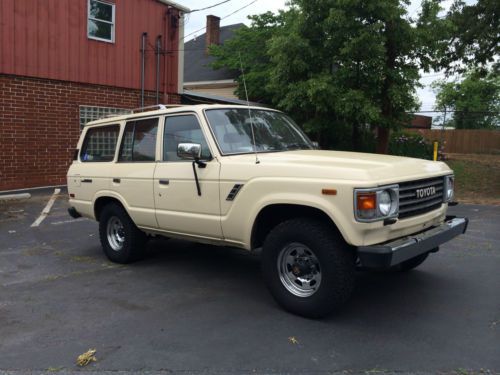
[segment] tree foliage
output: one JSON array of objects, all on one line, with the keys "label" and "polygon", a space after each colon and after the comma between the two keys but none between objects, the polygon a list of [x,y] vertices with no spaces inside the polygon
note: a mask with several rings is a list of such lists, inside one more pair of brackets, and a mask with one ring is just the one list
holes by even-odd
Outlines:
[{"label": "tree foliage", "polygon": [[500,1],[496,0],[479,0],[473,4],[468,4],[462,0],[455,0],[446,17],[445,21],[448,27],[447,31],[439,35],[447,36],[443,39],[447,46],[442,57],[440,66],[450,72],[458,72],[462,73],[471,68],[484,71],[492,70],[498,72],[500,65],[499,59],[500,51]]},{"label": "tree foliage", "polygon": [[280,108],[298,112],[309,130],[317,134],[319,139],[335,137],[336,130],[332,125],[340,126],[346,124],[352,128],[353,147],[357,148],[356,142],[362,129],[368,124],[378,128],[378,151],[386,153],[388,144],[388,129],[399,127],[410,120],[407,112],[418,106],[414,89],[418,86],[422,30],[412,25],[408,18],[405,1],[387,0],[372,2],[360,0],[339,1],[335,0],[293,0],[286,30],[277,33],[269,43],[272,66],[270,87],[279,99],[277,103]]},{"label": "tree foliage", "polygon": [[236,93],[239,98],[245,99],[245,86],[243,81],[242,68],[244,73],[249,97],[252,101],[269,104],[273,103],[273,93],[268,89],[267,85],[271,72],[270,58],[266,46],[267,41],[271,39],[278,29],[284,28],[284,20],[286,13],[282,12],[275,14],[268,12],[260,15],[249,16],[251,23],[250,27],[243,26],[235,32],[235,36],[224,43],[224,45],[211,45],[210,52],[216,59],[212,66],[216,69],[225,67],[240,73],[237,79],[239,84]]},{"label": "tree foliage", "polygon": [[[377,129],[377,151],[387,153],[390,129],[397,129],[411,120],[408,114],[419,106],[416,94],[421,71],[436,70],[455,61],[490,63],[498,45],[493,44],[498,17],[494,19],[485,13],[492,11],[497,14],[498,1],[480,0],[474,9],[456,0],[446,17],[438,16],[442,10],[439,0],[423,0],[418,18],[412,19],[406,11],[410,0],[290,0],[289,9],[278,14],[268,13],[251,17],[252,26],[240,28],[235,37],[221,46],[214,46],[211,51],[217,58],[214,67],[226,67],[238,71],[243,67],[250,100],[270,104],[291,114],[322,146],[327,148],[362,149],[372,135],[371,129]],[[489,26],[485,32],[468,25],[468,16]],[[237,93],[240,98],[246,98],[241,74]],[[461,29],[469,26],[470,33]]]},{"label": "tree foliage", "polygon": [[445,109],[454,111],[453,117],[445,124],[460,129],[498,128],[500,125],[500,75],[493,73],[483,76],[479,71],[471,71],[465,75],[464,80],[452,82],[447,82],[443,80],[435,82],[433,86],[437,93],[436,109],[443,110]]}]

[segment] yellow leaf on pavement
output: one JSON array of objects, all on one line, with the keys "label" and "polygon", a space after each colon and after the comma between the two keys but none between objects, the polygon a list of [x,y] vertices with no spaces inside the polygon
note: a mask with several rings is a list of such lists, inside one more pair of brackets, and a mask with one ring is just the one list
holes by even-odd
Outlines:
[{"label": "yellow leaf on pavement", "polygon": [[293,344],[299,344],[299,341],[293,336],[292,336],[288,338],[289,342]]},{"label": "yellow leaf on pavement", "polygon": [[97,349],[89,349],[88,351],[78,356],[76,363],[80,366],[82,367],[87,365],[91,362],[95,362],[97,360],[95,356],[96,350]]}]

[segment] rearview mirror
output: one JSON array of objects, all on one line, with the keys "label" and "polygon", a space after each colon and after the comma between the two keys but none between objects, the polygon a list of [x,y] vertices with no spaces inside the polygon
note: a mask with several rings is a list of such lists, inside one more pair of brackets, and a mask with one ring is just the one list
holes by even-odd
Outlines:
[{"label": "rearview mirror", "polygon": [[179,143],[178,145],[177,152],[177,156],[182,159],[191,160],[196,160],[200,159],[201,155],[201,144],[193,143]]}]

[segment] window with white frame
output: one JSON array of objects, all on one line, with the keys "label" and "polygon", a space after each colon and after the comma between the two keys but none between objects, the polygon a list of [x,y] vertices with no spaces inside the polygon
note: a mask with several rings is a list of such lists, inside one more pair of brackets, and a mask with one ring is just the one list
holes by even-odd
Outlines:
[{"label": "window with white frame", "polygon": [[132,110],[121,108],[104,107],[86,106],[79,106],[80,122],[80,127],[83,128],[88,122],[115,115],[129,114]]},{"label": "window with white frame", "polygon": [[88,0],[88,29],[87,27],[88,38],[103,41],[114,43],[115,39],[115,4],[98,0]]}]

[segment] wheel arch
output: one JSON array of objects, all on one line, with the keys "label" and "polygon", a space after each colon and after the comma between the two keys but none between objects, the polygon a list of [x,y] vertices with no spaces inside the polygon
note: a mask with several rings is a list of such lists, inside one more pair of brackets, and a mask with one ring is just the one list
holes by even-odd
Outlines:
[{"label": "wheel arch", "polygon": [[326,212],[319,208],[302,204],[282,203],[273,203],[262,208],[257,215],[255,219],[252,227],[250,244],[252,249],[258,248],[262,246],[265,239],[269,232],[282,222],[294,218],[302,217],[317,220],[325,223],[340,234],[343,239],[344,237],[333,219]]},{"label": "wheel arch", "polygon": [[100,216],[104,207],[111,203],[115,203],[124,208],[128,214],[127,208],[122,199],[122,198],[110,192],[107,193],[103,192],[98,196],[94,199],[93,207],[95,220],[100,221]]}]

